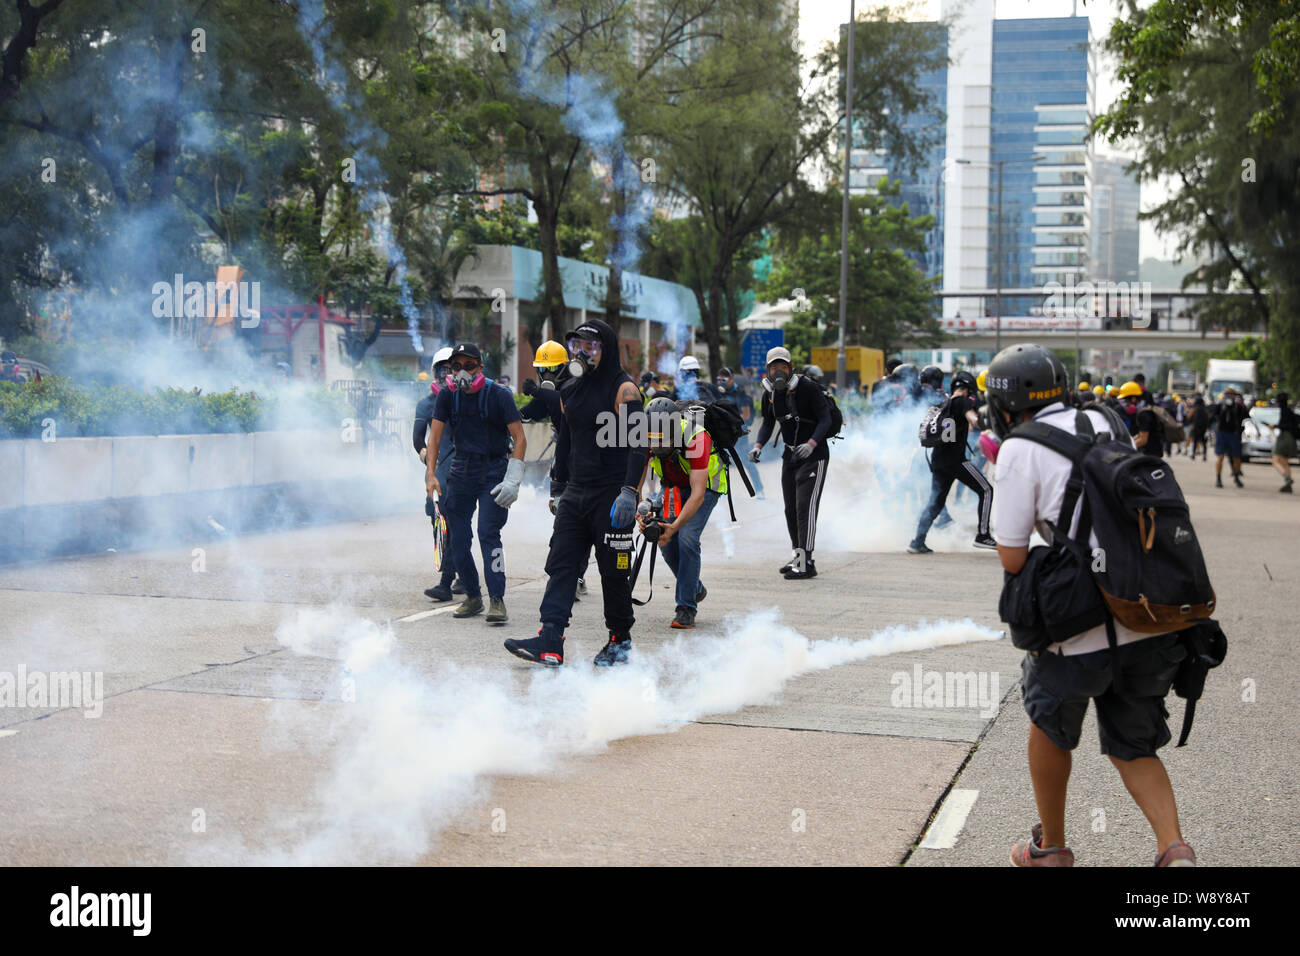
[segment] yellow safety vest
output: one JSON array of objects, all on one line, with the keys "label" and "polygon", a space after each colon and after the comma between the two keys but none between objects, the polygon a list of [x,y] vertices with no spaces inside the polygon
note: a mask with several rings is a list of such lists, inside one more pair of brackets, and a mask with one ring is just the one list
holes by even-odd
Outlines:
[{"label": "yellow safety vest", "polygon": [[[715,446],[711,448],[708,464],[708,489],[725,495],[728,490],[728,479],[726,470],[723,466]],[[663,466],[659,456],[651,455],[651,466],[656,476],[663,481]],[[690,475],[691,465],[681,453],[677,455],[679,466],[683,472]],[[697,436],[706,431],[699,425],[685,442],[683,447],[688,447]],[[683,419],[681,424],[684,440],[687,433],[688,421]]]}]

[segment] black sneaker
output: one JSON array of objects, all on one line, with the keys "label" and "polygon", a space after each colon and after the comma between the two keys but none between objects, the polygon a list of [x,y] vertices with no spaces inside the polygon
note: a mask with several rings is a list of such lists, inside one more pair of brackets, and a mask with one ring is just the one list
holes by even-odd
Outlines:
[{"label": "black sneaker", "polygon": [[928,554],[933,553],[932,549],[928,548],[924,541],[913,540],[907,547],[908,554]]},{"label": "black sneaker", "polygon": [[452,600],[452,592],[450,586],[440,584],[434,587],[430,588],[424,590],[425,595],[435,602],[446,602]]},{"label": "black sneaker", "polygon": [[792,568],[783,575],[788,580],[797,580],[810,579],[817,576],[817,569],[814,561],[810,559],[806,561],[804,570],[797,570]]},{"label": "black sneaker", "polygon": [[598,667],[604,667],[628,663],[631,647],[630,635],[626,636],[621,640],[617,639],[615,635],[611,634],[608,642],[596,656],[593,661],[594,665]]},{"label": "black sneaker", "polygon": [[1223,488],[1224,486],[1220,475],[1216,475],[1216,481],[1215,488]]},{"label": "black sneaker", "polygon": [[697,605],[707,597],[707,588],[700,582],[695,598]]},{"label": "black sneaker", "polygon": [[997,546],[996,540],[989,534],[982,534],[977,535],[973,543],[975,547],[993,550],[996,550]]},{"label": "black sneaker", "polygon": [[798,551],[796,550],[792,555],[789,561],[778,569],[780,573],[784,575],[788,571],[792,570],[798,558]]},{"label": "black sneaker", "polygon": [[685,606],[677,606],[675,616],[670,626],[675,629],[693,629],[695,626],[696,611]]},{"label": "black sneaker", "polygon": [[458,574],[451,585],[451,592],[454,594],[466,594],[465,586]]},{"label": "black sneaker", "polygon": [[490,597],[489,604],[489,609],[485,619],[487,623],[495,625],[506,624],[508,617],[502,597]]},{"label": "black sneaker", "polygon": [[477,597],[467,597],[453,612],[453,617],[460,619],[471,617],[483,612],[484,606],[480,595]]},{"label": "black sneaker", "polygon": [[563,662],[563,636],[557,636],[553,631],[544,626],[539,629],[537,637],[523,640],[507,639],[503,646],[513,655],[530,662],[551,666],[561,666]]},{"label": "black sneaker", "polygon": [[1239,475],[1234,475],[1233,477],[1234,483],[1237,488],[1244,488],[1244,485]]}]

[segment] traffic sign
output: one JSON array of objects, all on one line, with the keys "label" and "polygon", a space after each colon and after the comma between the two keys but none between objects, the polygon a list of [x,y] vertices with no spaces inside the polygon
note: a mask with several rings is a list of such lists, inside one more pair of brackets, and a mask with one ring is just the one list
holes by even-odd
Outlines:
[{"label": "traffic sign", "polygon": [[782,329],[753,329],[746,332],[743,337],[741,346],[742,366],[764,369],[766,356],[769,349],[784,345],[784,333]]}]

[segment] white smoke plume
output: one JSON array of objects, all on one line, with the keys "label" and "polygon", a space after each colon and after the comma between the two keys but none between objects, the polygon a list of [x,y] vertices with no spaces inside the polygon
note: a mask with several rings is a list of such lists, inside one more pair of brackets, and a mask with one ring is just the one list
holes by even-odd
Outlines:
[{"label": "white smoke plume", "polygon": [[[355,702],[321,705],[330,709],[331,764],[319,782],[316,808],[289,831],[270,837],[271,850],[226,847],[216,851],[226,862],[301,865],[401,862],[419,859],[433,847],[438,832],[485,795],[492,776],[541,774],[568,756],[596,753],[619,738],[670,732],[693,720],[775,700],[787,682],[799,676],[867,658],[999,638],[1000,634],[967,620],[885,629],[865,639],[810,640],[780,621],[774,609],[726,621],[720,636],[680,638],[669,645],[637,650],[630,665],[598,672],[584,659],[558,670],[516,667],[487,670],[440,663],[433,673],[423,673],[402,658],[392,630],[337,608],[303,610],[279,628],[277,640],[296,654],[330,657],[355,681]],[[303,705],[294,703],[280,711],[291,722]]]}]

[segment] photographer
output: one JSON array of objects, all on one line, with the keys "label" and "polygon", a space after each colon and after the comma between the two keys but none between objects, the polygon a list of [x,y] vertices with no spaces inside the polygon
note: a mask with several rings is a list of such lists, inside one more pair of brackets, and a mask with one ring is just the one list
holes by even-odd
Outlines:
[{"label": "photographer", "polygon": [[[1024,707],[1030,719],[1028,762],[1040,822],[1031,829],[1030,839],[1011,848],[1011,861],[1018,866],[1073,866],[1075,856],[1066,843],[1066,797],[1073,759],[1090,699],[1095,704],[1101,745],[1158,838],[1156,866],[1194,866],[1196,854],[1182,839],[1172,784],[1156,751],[1171,740],[1164,700],[1184,652],[1176,634],[1151,635],[1130,630],[1115,620],[1117,647],[1110,651],[1106,624],[1097,625],[1039,651],[1027,653],[1022,661]],[[1047,522],[1054,522],[1069,536],[1077,535],[1087,496],[1080,493],[1072,513],[1062,515],[1074,463],[1053,449],[1028,440],[1007,440],[1016,426],[1031,420],[1073,434],[1082,415],[1097,434],[1110,433],[1116,440],[1132,443],[1101,410],[1078,411],[1065,404],[1069,379],[1063,365],[1049,349],[1027,344],[1007,347],[994,358],[987,371],[989,420],[1002,444],[998,453],[994,523],[1000,560],[1007,575],[1020,575],[1029,559],[1030,536],[1036,529],[1048,541],[1055,539]],[[1098,541],[1094,525],[1087,547],[1097,549]]]},{"label": "photographer", "polygon": [[727,474],[706,430],[678,411],[674,401],[656,397],[646,408],[650,459],[646,468],[658,477],[663,488],[663,519],[638,513],[638,524],[643,534],[663,550],[665,560],[676,577],[676,612],[670,627],[677,629],[694,629],[698,603],[708,593],[699,580],[701,565],[701,537],[718,499],[727,492]]}]

